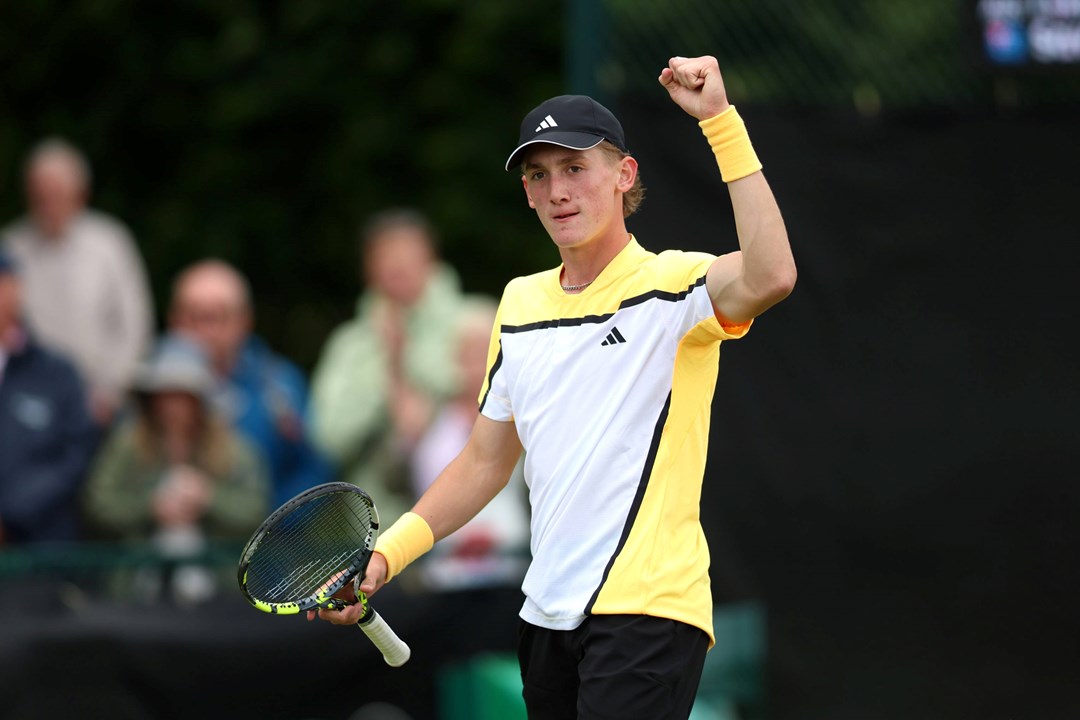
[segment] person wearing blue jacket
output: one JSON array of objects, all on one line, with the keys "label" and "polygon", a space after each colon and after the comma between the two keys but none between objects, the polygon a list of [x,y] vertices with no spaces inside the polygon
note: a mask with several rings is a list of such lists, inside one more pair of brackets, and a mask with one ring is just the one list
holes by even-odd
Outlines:
[{"label": "person wearing blue jacket", "polygon": [[78,497],[86,478],[95,450],[97,433],[87,405],[86,385],[69,359],[36,343],[22,322],[21,287],[13,259],[0,252],[0,546],[78,541],[82,535]]},{"label": "person wearing blue jacket", "polygon": [[273,507],[277,507],[301,491],[335,478],[336,468],[311,442],[307,419],[308,380],[295,363],[273,350],[253,332],[253,309],[247,280],[238,269],[218,258],[197,261],[182,271],[174,281],[168,320],[169,328],[194,338],[209,354],[218,383],[211,399],[218,410],[259,449],[271,473]]}]

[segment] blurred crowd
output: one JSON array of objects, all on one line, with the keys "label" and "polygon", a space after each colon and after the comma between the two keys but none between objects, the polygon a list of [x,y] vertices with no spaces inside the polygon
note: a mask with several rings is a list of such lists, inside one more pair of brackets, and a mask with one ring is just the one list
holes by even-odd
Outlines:
[{"label": "blurred crowd", "polygon": [[[358,298],[354,315],[326,337],[310,375],[255,332],[257,307],[246,270],[217,257],[196,257],[173,278],[150,276],[130,226],[91,205],[92,169],[81,149],[62,139],[45,139],[28,153],[24,168],[26,213],[0,227],[0,549],[98,542],[142,543],[178,563],[168,577],[131,578],[132,586],[154,598],[167,591],[192,602],[210,598],[220,588],[192,559],[215,541],[244,542],[269,512],[304,489],[329,481],[352,482],[373,495],[384,528],[405,511],[464,444],[476,414],[496,308],[495,298],[463,292],[457,271],[440,256],[437,231],[418,208],[389,208],[370,218],[357,234]],[[519,466],[507,488],[486,511],[437,546],[417,575],[428,588],[450,589],[516,582],[523,571],[528,532],[527,498]],[[153,288],[169,288],[162,328],[158,327]]]}]

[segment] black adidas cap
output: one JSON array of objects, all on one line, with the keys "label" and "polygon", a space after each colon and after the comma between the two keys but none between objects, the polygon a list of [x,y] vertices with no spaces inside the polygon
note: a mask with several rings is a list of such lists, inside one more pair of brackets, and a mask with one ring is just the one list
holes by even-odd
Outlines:
[{"label": "black adidas cap", "polygon": [[521,124],[518,146],[508,158],[505,169],[520,165],[525,147],[537,143],[548,143],[579,150],[592,148],[604,140],[608,140],[624,152],[628,152],[621,124],[609,110],[588,96],[580,95],[562,95],[546,100],[527,114]]}]

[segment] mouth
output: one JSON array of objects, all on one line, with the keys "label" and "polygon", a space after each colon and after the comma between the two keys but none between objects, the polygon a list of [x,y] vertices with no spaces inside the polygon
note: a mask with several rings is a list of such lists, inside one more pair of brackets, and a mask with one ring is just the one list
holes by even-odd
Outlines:
[{"label": "mouth", "polygon": [[570,219],[574,217],[579,213],[575,212],[572,212],[570,213],[565,213],[557,215],[552,216],[553,220],[558,221],[564,221]]}]

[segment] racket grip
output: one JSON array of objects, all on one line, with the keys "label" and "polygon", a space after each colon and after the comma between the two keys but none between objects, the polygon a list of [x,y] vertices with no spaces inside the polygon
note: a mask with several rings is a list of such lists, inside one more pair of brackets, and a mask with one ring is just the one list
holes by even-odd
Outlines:
[{"label": "racket grip", "polygon": [[385,662],[392,667],[399,667],[407,662],[411,654],[410,647],[402,640],[396,634],[379,614],[369,606],[366,615],[356,624],[364,632],[383,655]]}]

